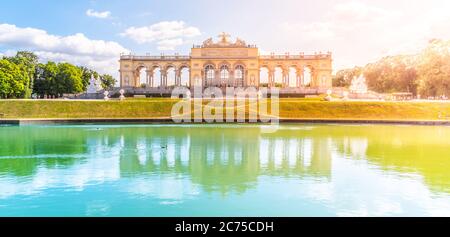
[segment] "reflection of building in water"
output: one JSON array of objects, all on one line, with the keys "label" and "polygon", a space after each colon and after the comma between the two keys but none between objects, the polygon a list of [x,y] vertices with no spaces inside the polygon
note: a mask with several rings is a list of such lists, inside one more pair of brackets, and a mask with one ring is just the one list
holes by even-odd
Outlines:
[{"label": "reflection of building in water", "polygon": [[359,137],[355,137],[349,138],[350,137],[347,137],[343,138],[343,146],[345,153],[346,153],[354,158],[361,159],[365,159],[368,146],[368,139],[364,137],[358,138]]},{"label": "reflection of building in water", "polygon": [[261,139],[260,154],[260,161],[263,168],[263,174],[272,175],[280,175],[289,176],[293,175],[302,177],[331,178],[331,152],[329,148],[331,144],[328,139],[312,139],[308,137],[298,136],[286,137],[284,133],[284,136],[276,137],[264,137]]},{"label": "reflection of building in water", "polygon": [[[2,128],[0,135],[0,182],[9,183],[11,187],[19,187],[14,181],[22,182],[25,191],[36,189],[33,183],[38,182],[43,186],[54,185],[61,186],[60,182],[69,187],[81,187],[85,184],[136,176],[156,175],[162,180],[179,181],[179,177],[192,181],[195,188],[199,186],[208,191],[218,191],[225,193],[232,191],[244,191],[256,185],[258,179],[264,176],[323,179],[331,180],[332,154],[337,161],[342,156],[354,159],[361,159],[370,163],[372,168],[399,173],[418,174],[432,191],[450,193],[450,160],[449,141],[450,127],[358,126],[294,126],[283,129],[283,125],[275,134],[262,134],[259,126],[226,126],[226,128],[205,126],[153,126],[147,127],[121,125],[98,129],[97,127],[36,127]],[[154,185],[165,185],[164,181]]]},{"label": "reflection of building in water", "polygon": [[173,136],[172,129],[168,128],[155,129],[157,132],[148,137],[138,136],[133,139],[127,139],[125,143],[120,161],[121,172],[123,176],[165,173],[189,175],[194,183],[198,183],[207,191],[218,191],[222,193],[227,193],[231,191],[243,192],[256,183],[259,176],[267,175],[272,176],[276,175],[283,176],[323,178],[330,179],[331,175],[331,162],[330,141],[326,139],[315,139],[300,137],[294,133],[290,135],[285,133],[281,136],[274,135],[261,137],[259,128],[247,128],[244,133],[240,128],[232,129],[217,129],[197,127],[185,128],[182,135],[178,129],[177,136]]},{"label": "reflection of building in water", "polygon": [[124,143],[121,152],[120,167],[122,176],[126,177],[136,175],[141,175],[146,173],[161,172],[161,173],[178,172],[184,173],[188,171],[189,163],[189,153],[190,141],[189,137],[174,136],[170,134],[170,129],[166,132],[164,132],[159,135],[155,135],[145,136],[145,133],[140,136],[133,136],[134,139],[127,138]]}]

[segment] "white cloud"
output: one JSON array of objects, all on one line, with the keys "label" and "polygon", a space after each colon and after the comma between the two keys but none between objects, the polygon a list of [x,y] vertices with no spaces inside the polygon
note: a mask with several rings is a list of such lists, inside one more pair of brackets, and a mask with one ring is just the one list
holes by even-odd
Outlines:
[{"label": "white cloud", "polygon": [[43,30],[32,28],[21,28],[14,25],[6,24],[0,24],[0,45],[5,46],[10,48],[7,52],[19,50],[30,50],[35,51],[38,56],[44,61],[50,60],[59,62],[64,61],[79,65],[87,66],[102,73],[108,73],[117,76],[118,64],[117,62],[120,54],[130,52],[118,43],[112,41],[94,40],[87,38],[84,34],[78,33],[73,35],[65,36],[52,35]]},{"label": "white cloud", "polygon": [[428,41],[433,38],[450,38],[450,16],[448,12],[450,5],[448,1],[437,0],[431,8],[428,3],[419,4],[408,1],[404,3],[380,2],[374,3],[350,1],[338,3],[323,13],[324,17],[319,20],[308,23],[286,22],[280,25],[281,30],[298,39],[300,43],[310,48],[328,48],[333,51],[335,59],[335,65],[337,69],[359,65],[363,65],[387,55],[398,54],[414,53],[425,47]]},{"label": "white cloud", "polygon": [[385,9],[365,4],[361,2],[344,2],[346,3],[337,4],[333,10],[332,17],[335,21],[340,22],[347,23],[352,22],[356,24],[361,24],[388,19],[386,18],[394,13]]},{"label": "white cloud", "polygon": [[92,9],[88,9],[86,12],[86,15],[90,17],[98,18],[102,19],[109,18],[111,16],[111,12],[109,11],[104,11],[102,12],[96,11]]},{"label": "white cloud", "polygon": [[160,50],[173,50],[178,46],[183,44],[183,39],[181,38],[176,38],[174,39],[168,39],[162,40],[157,43],[159,51]]},{"label": "white cloud", "polygon": [[348,38],[357,35],[362,34],[361,30],[367,29],[372,31],[374,27],[381,26],[385,27],[387,23],[399,13],[368,5],[360,2],[346,2],[335,5],[329,12],[325,14],[325,18],[321,21],[312,22],[308,24],[301,24],[288,22],[282,23],[282,28],[287,31],[294,31],[296,30],[302,33],[307,40],[314,40],[336,38]]},{"label": "white cloud", "polygon": [[182,21],[164,21],[149,26],[141,27],[131,27],[125,30],[121,35],[129,38],[135,41],[140,44],[156,42],[159,50],[174,50],[178,46],[183,44],[185,39],[195,37],[201,34],[199,29],[195,27],[188,26]]}]

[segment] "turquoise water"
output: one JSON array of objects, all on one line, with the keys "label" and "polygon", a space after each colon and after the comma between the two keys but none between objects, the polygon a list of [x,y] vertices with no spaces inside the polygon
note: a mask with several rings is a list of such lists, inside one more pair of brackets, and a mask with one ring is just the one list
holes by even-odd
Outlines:
[{"label": "turquoise water", "polygon": [[259,125],[81,125],[47,126],[0,126],[0,216],[450,216],[450,127],[375,125],[280,125],[276,131],[271,133],[267,126]]}]

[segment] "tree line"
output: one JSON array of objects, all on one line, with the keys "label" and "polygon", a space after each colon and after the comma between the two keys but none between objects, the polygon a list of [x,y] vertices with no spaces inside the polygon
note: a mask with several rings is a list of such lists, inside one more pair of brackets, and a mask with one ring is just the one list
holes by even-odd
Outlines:
[{"label": "tree line", "polygon": [[85,67],[73,65],[69,63],[57,63],[50,61],[43,63],[39,63],[39,59],[37,55],[32,52],[24,51],[19,51],[14,57],[2,57],[0,60],[0,98],[30,98],[34,95],[40,98],[48,97],[49,98],[58,98],[63,96],[63,94],[73,94],[80,93],[86,90],[89,84],[89,81],[92,75],[97,79],[101,80],[103,89],[109,89],[113,87],[115,83],[115,79],[111,75],[105,74],[101,75],[95,71]]},{"label": "tree line", "polygon": [[370,63],[363,67],[356,67],[349,69],[345,69],[337,72],[333,79],[333,86],[342,87],[348,87],[355,76],[364,75],[369,89],[380,93],[409,92],[422,97],[436,97],[444,95],[450,96],[450,41],[440,40],[435,39],[430,41],[427,47],[416,55],[400,55],[385,57],[374,63]]}]

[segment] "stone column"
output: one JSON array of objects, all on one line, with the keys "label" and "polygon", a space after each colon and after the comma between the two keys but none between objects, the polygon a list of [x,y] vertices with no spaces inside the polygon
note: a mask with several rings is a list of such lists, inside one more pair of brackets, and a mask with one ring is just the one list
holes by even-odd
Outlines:
[{"label": "stone column", "polygon": [[169,72],[165,71],[164,79],[164,83],[165,87],[168,87],[168,73]]},{"label": "stone column", "polygon": [[166,88],[166,71],[164,70],[160,70],[160,75],[161,73],[160,78],[161,82],[160,83],[160,87],[162,88]]},{"label": "stone column", "polygon": [[260,82],[261,78],[260,79],[261,75],[261,69],[259,69],[257,74],[256,75],[256,80],[258,90],[260,86]]},{"label": "stone column", "polygon": [[288,72],[286,76],[286,87],[290,87],[290,73]]},{"label": "stone column", "polygon": [[154,87],[154,70],[152,70],[150,76],[150,87]]},{"label": "stone column", "polygon": [[192,88],[192,82],[193,78],[192,77],[192,73],[190,69],[189,71],[188,84],[189,88]]},{"label": "stone column", "polygon": [[163,75],[163,83],[165,89],[168,85],[167,84],[167,75],[165,75],[167,74]]},{"label": "stone column", "polygon": [[249,81],[248,73],[248,69],[244,69],[243,72],[243,80],[242,78],[243,82],[243,87],[245,88],[249,86],[249,82],[248,79]]},{"label": "stone column", "polygon": [[133,81],[134,87],[140,87],[140,75],[139,71],[138,71],[134,73]]},{"label": "stone column", "polygon": [[272,74],[270,70],[268,72],[268,87],[271,87],[272,85]]},{"label": "stone column", "polygon": [[317,87],[319,83],[318,84],[318,79],[316,70],[312,69],[311,70],[311,87]]},{"label": "stone column", "polygon": [[124,87],[124,78],[122,70],[119,70],[119,87]]},{"label": "stone column", "polygon": [[269,70],[269,78],[268,76],[269,80],[268,78],[269,83],[267,84],[269,84],[268,87],[274,87],[275,85],[275,70]]},{"label": "stone column", "polygon": [[175,72],[174,85],[177,86],[178,86],[178,74],[177,76],[178,73],[176,69],[175,68]]},{"label": "stone column", "polygon": [[177,69],[175,69],[175,86],[179,86],[179,70]]},{"label": "stone column", "polygon": [[302,68],[300,69],[298,69],[296,73],[297,74],[297,78],[296,87],[303,87],[304,83],[304,69]]},{"label": "stone column", "polygon": [[282,87],[284,88],[288,87],[288,80],[289,74],[285,71],[287,70],[283,70],[282,73]]},{"label": "stone column", "polygon": [[165,87],[168,87],[168,71],[165,71],[164,80]]},{"label": "stone column", "polygon": [[234,78],[234,70],[230,70],[229,73],[229,77],[227,81],[227,86],[234,87],[235,87]]},{"label": "stone column", "polygon": [[217,69],[216,71],[215,69],[215,78],[213,80],[213,86],[217,86],[221,85],[220,70],[221,69]]},{"label": "stone column", "polygon": [[[202,89],[203,89],[207,87],[207,79],[206,70],[202,69],[202,72],[200,76],[201,83]],[[194,82],[194,87],[195,85],[195,80]]]},{"label": "stone column", "polygon": [[150,70],[146,70],[146,87],[152,87],[151,82],[152,75],[152,71]]}]

